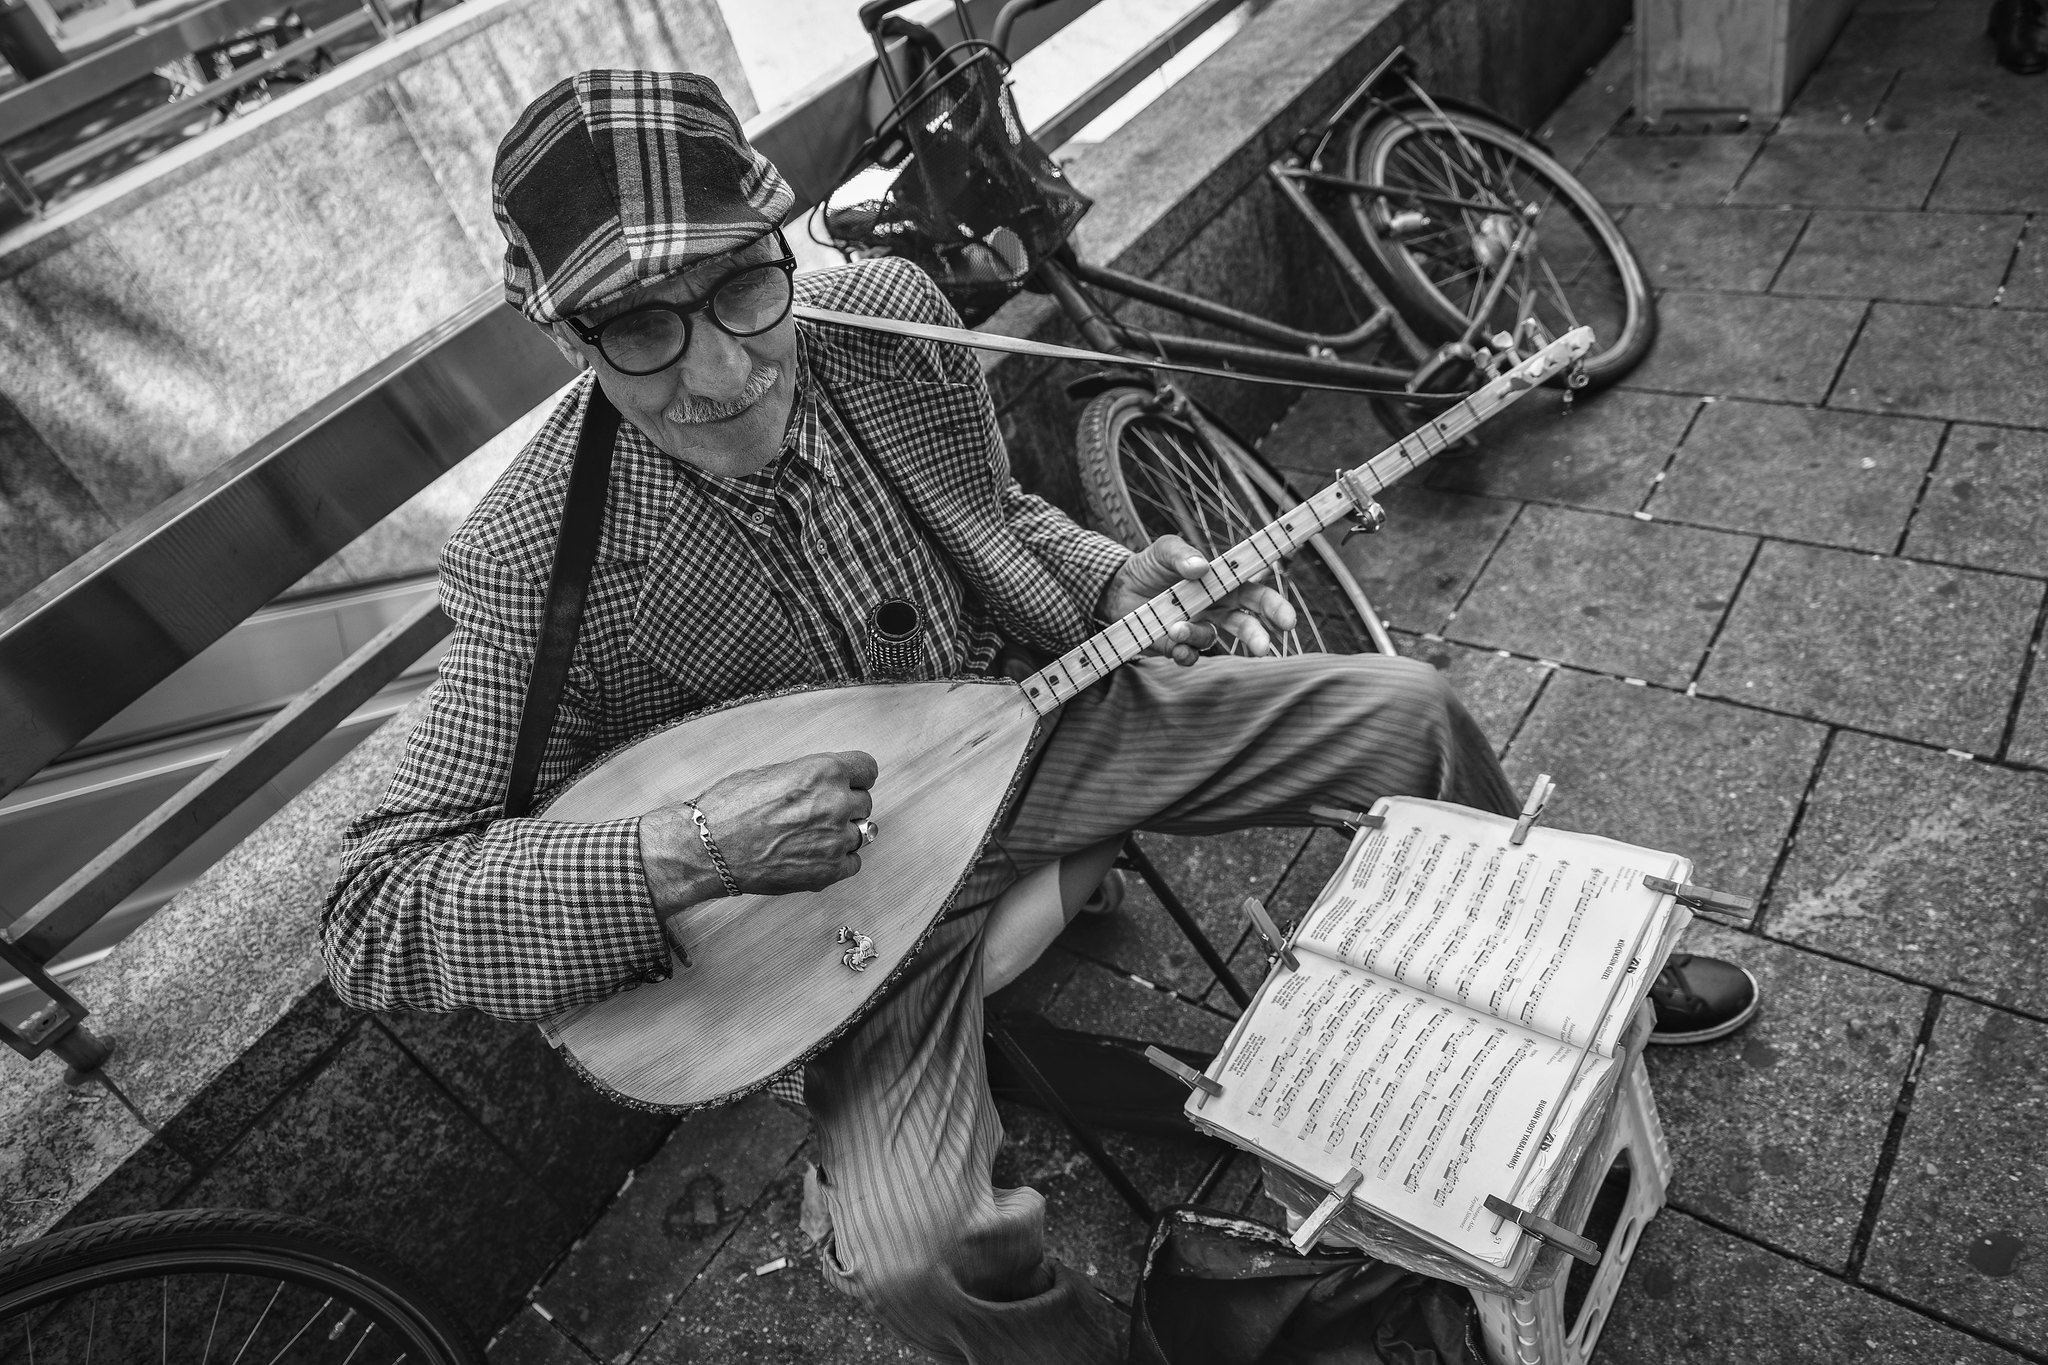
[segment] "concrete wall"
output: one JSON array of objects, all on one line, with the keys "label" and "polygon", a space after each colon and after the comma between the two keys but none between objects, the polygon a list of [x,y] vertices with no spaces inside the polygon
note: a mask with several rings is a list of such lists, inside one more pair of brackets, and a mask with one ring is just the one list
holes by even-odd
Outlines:
[{"label": "concrete wall", "polygon": [[[290,1208],[349,1223],[389,1240],[417,1263],[452,1266],[461,1310],[481,1326],[502,1322],[540,1266],[559,1253],[664,1128],[661,1121],[611,1108],[572,1080],[529,1032],[473,1018],[355,1017],[339,1009],[322,983],[314,934],[344,819],[376,798],[410,721],[402,714],[82,980],[79,990],[121,1048],[106,1070],[133,1108],[96,1090],[72,1096],[50,1066],[0,1068],[0,1240],[137,1208],[225,1203]],[[1393,43],[1407,43],[1435,89],[1490,100],[1532,123],[1570,82],[1547,68],[1532,80],[1511,58],[1548,49],[1526,27],[1540,13],[1572,42],[1602,49],[1619,34],[1627,6],[1614,0],[1279,0],[1216,57],[1072,169],[1098,199],[1079,244],[1090,257],[1214,292],[1234,303],[1308,319],[1317,281],[1286,265],[1292,233],[1261,183],[1261,168],[1297,127],[1331,105]],[[1072,410],[1050,370],[1011,358],[990,367],[1006,430],[1025,479],[1073,507]],[[1288,392],[1260,390],[1252,397],[1216,394],[1225,409],[1255,433],[1280,412]],[[1021,297],[990,324],[1009,333],[1059,334],[1045,301]]]},{"label": "concrete wall", "polygon": [[[8,600],[466,304],[501,278],[502,241],[491,218],[488,177],[496,143],[526,102],[560,77],[597,65],[699,70],[717,79],[746,118],[754,102],[715,0],[469,0],[244,119],[232,121],[0,238],[0,603]],[[315,576],[323,587],[414,570],[421,555],[398,521]]]}]

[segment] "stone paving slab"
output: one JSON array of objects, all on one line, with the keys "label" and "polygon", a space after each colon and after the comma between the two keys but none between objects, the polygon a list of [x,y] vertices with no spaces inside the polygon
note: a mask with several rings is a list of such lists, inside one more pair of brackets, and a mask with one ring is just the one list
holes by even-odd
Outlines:
[{"label": "stone paving slab", "polygon": [[1611,137],[1602,143],[1579,171],[1582,182],[1605,204],[1643,203],[1713,205],[1731,190],[1763,142],[1759,134],[1721,136]]},{"label": "stone paving slab", "polygon": [[1974,753],[1993,753],[2000,742],[2043,593],[2041,584],[2005,576],[1777,542],[1765,542],[1697,685],[1704,693]]},{"label": "stone paving slab", "polygon": [[1528,790],[1538,773],[1550,773],[1558,791],[1545,818],[1557,825],[1680,853],[1694,861],[1696,881],[1753,896],[1762,892],[1812,775],[1825,732],[1822,726],[1656,688],[1631,686],[1611,678],[1561,670],[1555,675],[1510,750],[1506,767],[1518,790]]},{"label": "stone paving slab", "polygon": [[1482,429],[1482,449],[1472,456],[1434,461],[1428,479],[1433,487],[1505,498],[1519,498],[1623,512],[1639,509],[1691,419],[1697,402],[1683,397],[1613,390],[1574,403],[1567,415],[1560,398],[1547,391],[1527,396]]},{"label": "stone paving slab", "polygon": [[2021,242],[2006,280],[2001,302],[2003,306],[2013,308],[2048,309],[2048,233],[2038,229],[2032,235]]},{"label": "stone paving slab", "polygon": [[593,1357],[562,1334],[537,1311],[529,1306],[514,1317],[489,1344],[486,1355],[489,1365],[592,1365]]},{"label": "stone paving slab", "polygon": [[1632,106],[1634,83],[1633,43],[1617,42],[1584,81],[1536,133],[1556,160],[1575,172],[1600,141],[1606,137]]},{"label": "stone paving slab", "polygon": [[2018,215],[1824,211],[1815,211],[1775,286],[1774,292],[1990,306],[1997,295],[2026,219]]},{"label": "stone paving slab", "polygon": [[[1166,1043],[1215,1053],[1228,1034],[1232,1019],[1212,1010],[1191,1005],[1177,997],[1141,986],[1096,963],[1083,961],[1043,1012],[1052,1023],[1061,1027],[1141,1041]],[[1257,975],[1239,980],[1249,989],[1256,985]],[[1216,1009],[1229,1008],[1227,996],[1218,1001]]]},{"label": "stone paving slab", "polygon": [[1890,553],[1904,532],[1943,432],[1939,423],[1725,399],[1705,406],[1647,507],[1655,516],[1722,528]]},{"label": "stone paving slab", "polygon": [[2010,771],[1958,760],[1938,752],[1860,735],[1839,734],[1825,760],[1797,838],[1766,911],[1765,932],[1867,965],[2039,1014],[2048,1012],[2048,900],[2040,876],[2048,861],[2048,775]]},{"label": "stone paving slab", "polygon": [[2048,433],[1958,424],[1948,434],[1939,462],[1916,511],[1904,550],[1909,554],[1948,562],[2038,576],[2048,574],[2048,474]]},{"label": "stone paving slab", "polygon": [[1899,74],[1898,68],[1878,62],[1830,59],[1810,75],[1779,123],[1777,132],[1819,135],[1861,134],[1871,122]]},{"label": "stone paving slab", "polygon": [[1437,491],[1408,482],[1388,490],[1378,498],[1388,513],[1388,523],[1374,535],[1354,537],[1342,546],[1342,555],[1374,607],[1389,625],[1417,631],[1437,631],[1468,592],[1520,509],[1516,502]]},{"label": "stone paving slab", "polygon": [[2016,1365],[2022,1358],[1669,1208],[1643,1234],[1595,1358],[1604,1365],[1830,1365],[1849,1362],[1866,1365]]},{"label": "stone paving slab", "polygon": [[1446,676],[1459,698],[1492,742],[1497,753],[1503,751],[1549,672],[1533,662],[1491,651],[1475,649],[1442,641],[1402,635],[1395,641],[1402,654],[1428,662]]},{"label": "stone paving slab", "polygon": [[2048,767],[2048,673],[2040,667],[2038,645],[2035,652],[2033,672],[2016,721],[2007,756],[2012,761]]},{"label": "stone paving slab", "polygon": [[1929,992],[1882,975],[1716,926],[1696,922],[1682,946],[1741,964],[1758,978],[1762,1003],[1757,1017],[1740,1035],[1711,1044],[1650,1049],[1645,1056],[1675,1163],[1669,1197],[1675,1205],[1836,1271],[1846,1269],[1894,1110],[1914,1052]]},{"label": "stone paving slab", "polygon": [[806,1135],[805,1121],[763,1094],[734,1105],[688,1114],[655,1158],[637,1170],[604,1219],[571,1252],[532,1296],[560,1328],[600,1358],[610,1360],[633,1351],[665,1320],[677,1298],[690,1288],[770,1185],[781,1178]]},{"label": "stone paving slab", "polygon": [[2039,80],[2005,71],[1991,59],[1991,45],[1983,36],[1972,35],[1981,48],[1981,59],[1968,63],[1914,64],[1903,69],[1883,100],[1883,125],[1889,129],[1947,130],[1978,134],[2005,134],[2018,127],[2039,126],[2048,121],[2048,92]]},{"label": "stone paving slab", "polygon": [[1621,225],[1655,288],[1760,292],[1768,289],[1805,224],[1807,213],[1773,208],[1715,208],[1639,205],[1630,208]]},{"label": "stone paving slab", "polygon": [[2048,170],[2040,155],[2040,134],[2007,132],[1992,134],[1962,133],[1926,206],[1933,209],[2020,212],[2048,212]]},{"label": "stone paving slab", "polygon": [[1865,1279],[2031,1351],[2048,1351],[2048,1170],[2048,1024],[1954,999],[1945,1002],[1928,1051],[1864,1270]]},{"label": "stone paving slab", "polygon": [[1660,333],[1644,363],[1622,382],[1627,387],[1805,403],[1823,401],[1867,307],[1854,301],[1671,291],[1660,296]]},{"label": "stone paving slab", "polygon": [[2025,312],[1876,302],[1828,406],[2034,427],[2048,426],[2048,389],[2038,379],[2048,360],[2048,331],[2037,316]]},{"label": "stone paving slab", "polygon": [[1919,209],[1935,184],[1955,137],[1950,133],[1873,133],[1857,140],[1829,135],[1781,134],[1770,139],[1728,199],[1733,204]]},{"label": "stone paving slab", "polygon": [[1448,633],[1464,642],[1680,686],[1688,682],[1737,586],[1754,544],[1748,538],[1611,516],[1531,505],[1506,539]]}]

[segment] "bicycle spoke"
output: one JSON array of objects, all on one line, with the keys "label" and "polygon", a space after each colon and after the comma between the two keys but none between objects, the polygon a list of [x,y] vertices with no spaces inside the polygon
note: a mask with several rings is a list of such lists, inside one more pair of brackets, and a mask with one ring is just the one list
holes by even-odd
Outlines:
[{"label": "bicycle spoke", "polygon": [[211,1344],[218,1327],[221,1310],[226,1298],[229,1276],[223,1273],[220,1288],[201,1358],[201,1365],[206,1365],[210,1358]]},{"label": "bicycle spoke", "polygon": [[249,1346],[254,1340],[284,1287],[284,1283],[280,1281],[265,1306],[230,1365],[239,1365]]}]

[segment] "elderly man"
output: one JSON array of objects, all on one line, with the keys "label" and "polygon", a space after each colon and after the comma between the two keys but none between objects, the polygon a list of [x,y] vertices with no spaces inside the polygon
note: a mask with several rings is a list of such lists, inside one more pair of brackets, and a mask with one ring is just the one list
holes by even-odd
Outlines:
[{"label": "elderly man", "polygon": [[[591,71],[555,86],[530,105],[502,144],[494,177],[509,300],[589,370],[445,549],[442,594],[457,627],[430,706],[381,805],[353,825],[325,926],[332,980],[345,1000],[367,1008],[469,1009],[532,1020],[670,972],[665,919],[722,894],[816,890],[857,872],[875,762],[863,752],[829,753],[728,775],[692,801],[599,825],[507,816],[507,776],[544,614],[569,469],[585,426],[618,414],[607,496],[581,630],[538,773],[543,792],[603,752],[688,711],[801,682],[864,679],[868,614],[883,600],[916,605],[923,678],[990,673],[1011,652],[1054,654],[1205,564],[1171,537],[1136,555],[1081,528],[1013,482],[979,366],[959,348],[792,319],[792,295],[834,311],[935,322],[955,320],[928,278],[902,262],[866,262],[797,280],[779,227],[794,197],[707,80],[689,75]],[[948,1361],[1105,1362],[1114,1358],[1112,1326],[1092,1285],[1044,1256],[1041,1196],[990,1185],[1001,1129],[986,1083],[980,1029],[983,993],[1044,946],[1046,931],[991,924],[990,903],[1027,871],[1059,867],[1051,929],[1085,896],[1128,829],[1206,833],[1257,824],[1305,824],[1316,800],[1363,807],[1387,792],[1419,793],[1511,813],[1517,804],[1487,742],[1432,668],[1391,657],[1200,658],[1224,630],[1257,655],[1292,612],[1271,588],[1248,587],[1064,709],[998,839],[895,989],[796,1078],[814,1125],[817,1211],[830,1220],[823,1273],[907,1340]]]}]

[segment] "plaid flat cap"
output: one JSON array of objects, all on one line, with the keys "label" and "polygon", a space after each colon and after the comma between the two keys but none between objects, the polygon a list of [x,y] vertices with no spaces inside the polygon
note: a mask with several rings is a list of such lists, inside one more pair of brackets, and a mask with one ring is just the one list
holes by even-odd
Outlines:
[{"label": "plaid flat cap", "polygon": [[603,305],[708,257],[743,246],[779,225],[794,202],[794,192],[773,165],[747,142],[736,117],[712,81],[696,74],[603,70],[582,72],[551,87],[526,108],[499,146],[493,174],[493,211],[506,238],[505,287],[509,303],[543,326]]}]

